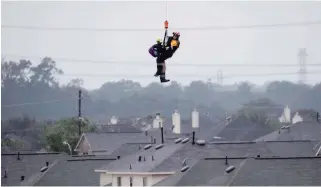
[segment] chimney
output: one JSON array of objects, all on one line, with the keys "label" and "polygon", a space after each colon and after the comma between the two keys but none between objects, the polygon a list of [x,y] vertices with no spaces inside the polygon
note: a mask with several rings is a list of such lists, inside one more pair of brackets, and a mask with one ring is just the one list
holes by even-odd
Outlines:
[{"label": "chimney", "polygon": [[226,155],[225,161],[225,165],[228,165],[228,159]]},{"label": "chimney", "polygon": [[160,124],[162,121],[161,116],[160,118],[160,113],[156,113],[156,116],[154,120],[153,121],[153,128],[160,128]]},{"label": "chimney", "polygon": [[24,181],[25,177],[26,176],[21,176],[21,181]]},{"label": "chimney", "polygon": [[195,131],[193,131],[193,136],[192,143],[194,146],[195,142]]},{"label": "chimney", "polygon": [[47,168],[49,166],[49,162],[47,160],[46,164]]},{"label": "chimney", "polygon": [[199,114],[197,110],[195,108],[194,111],[192,113],[192,128],[199,128]]},{"label": "chimney", "polygon": [[176,134],[180,134],[181,132],[181,122],[180,115],[176,109],[172,116],[172,121],[174,128],[173,127],[173,132]]},{"label": "chimney", "polygon": [[20,160],[20,152],[18,152],[17,155],[17,160]]}]

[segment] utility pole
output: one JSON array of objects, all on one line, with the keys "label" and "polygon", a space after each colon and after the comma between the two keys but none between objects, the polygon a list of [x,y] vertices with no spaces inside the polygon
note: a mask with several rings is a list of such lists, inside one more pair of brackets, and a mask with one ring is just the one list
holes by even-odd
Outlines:
[{"label": "utility pole", "polygon": [[82,124],[81,117],[81,105],[82,97],[82,93],[81,89],[79,89],[78,94],[78,124],[79,138],[81,135],[81,122]]}]

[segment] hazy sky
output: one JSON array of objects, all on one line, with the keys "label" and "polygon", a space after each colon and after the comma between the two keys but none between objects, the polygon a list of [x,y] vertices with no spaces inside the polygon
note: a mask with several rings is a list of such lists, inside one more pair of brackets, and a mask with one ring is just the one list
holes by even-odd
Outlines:
[{"label": "hazy sky", "polygon": [[[248,80],[254,83],[260,84],[266,81],[277,79],[297,81],[298,75],[283,75],[263,77],[252,77],[236,76],[240,74],[258,74],[287,72],[297,72],[300,67],[239,67],[196,66],[199,64],[265,64],[269,63],[298,64],[298,59],[297,55],[299,48],[307,48],[308,55],[307,63],[321,63],[321,25],[312,25],[310,26],[270,28],[223,30],[181,30],[181,46],[172,59],[167,60],[168,78],[186,84],[193,80],[206,80],[210,78],[216,83],[217,72],[220,68],[225,76],[234,76],[236,77],[223,79],[223,84]],[[148,49],[155,41],[157,37],[163,37],[164,31],[137,31],[123,32],[68,30],[30,30],[3,28],[1,34],[2,56],[6,59],[16,60],[20,58],[8,54],[27,56],[33,61],[38,63],[41,57],[49,56],[56,60],[59,67],[63,69],[66,75],[84,74],[99,75],[105,73],[106,77],[89,77],[83,76],[86,88],[97,88],[104,82],[123,78],[138,81],[145,85],[153,81],[158,81],[153,75],[156,69],[155,60],[148,54]],[[138,2],[98,2],[22,2],[2,2],[2,25],[9,25],[72,28],[149,28],[162,29],[166,15],[165,10],[166,6],[165,1],[151,2],[144,1]],[[307,22],[321,20],[321,2],[216,2],[212,1],[196,2],[168,1],[168,17],[171,28],[241,25],[258,25],[294,22]],[[58,58],[105,61],[120,61],[116,64],[85,62],[75,62],[62,60]],[[308,83],[314,83],[321,80],[321,75],[307,75]],[[64,83],[75,77],[69,76],[62,76],[59,80]],[[321,66],[317,67],[310,66],[307,71],[321,71]],[[195,64],[195,66],[174,66],[178,63],[184,63]],[[136,61],[141,61],[142,65],[138,65]],[[190,74],[194,76],[185,76]]]}]

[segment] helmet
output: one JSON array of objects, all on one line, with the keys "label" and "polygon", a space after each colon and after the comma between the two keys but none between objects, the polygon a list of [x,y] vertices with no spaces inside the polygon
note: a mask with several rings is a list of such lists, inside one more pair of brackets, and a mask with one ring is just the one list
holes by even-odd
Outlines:
[{"label": "helmet", "polygon": [[178,32],[173,32],[174,37],[176,34],[176,36],[180,36],[180,33]]},{"label": "helmet", "polygon": [[162,40],[159,38],[157,38],[156,42],[158,43],[162,43]]}]

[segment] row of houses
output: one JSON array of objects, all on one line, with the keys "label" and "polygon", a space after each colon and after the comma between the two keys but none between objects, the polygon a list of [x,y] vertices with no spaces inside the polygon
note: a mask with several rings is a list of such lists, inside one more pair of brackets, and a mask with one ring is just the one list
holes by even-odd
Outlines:
[{"label": "row of houses", "polygon": [[[23,185],[28,186],[151,186],[238,185],[321,185],[320,154],[321,124],[314,121],[305,122],[304,119],[300,122],[289,124],[275,131],[260,124],[255,124],[245,118],[240,117],[230,120],[224,120],[219,123],[215,124],[202,118],[194,118],[194,120],[176,122],[173,116],[173,121],[167,124],[163,121],[147,131],[142,131],[130,125],[122,125],[118,124],[106,126],[103,133],[83,133],[75,149],[79,154],[72,156],[62,153],[34,153],[23,152],[2,154],[1,158],[2,162],[2,185],[7,186]],[[173,125],[180,124],[180,131],[174,130]]]}]

